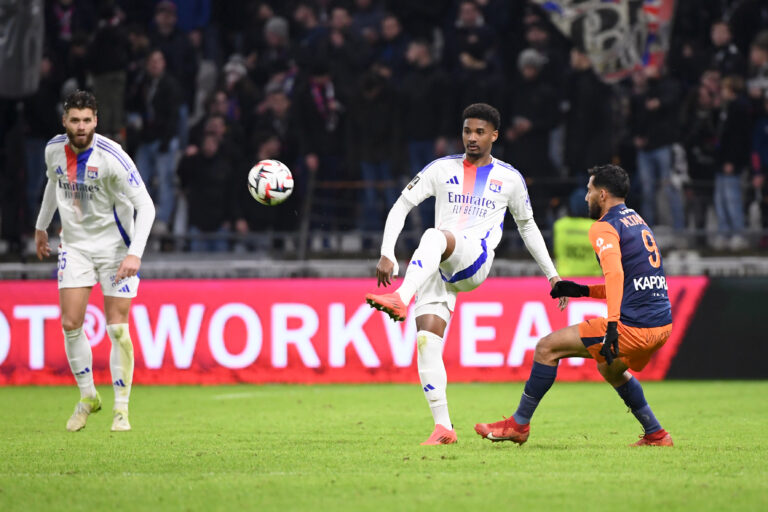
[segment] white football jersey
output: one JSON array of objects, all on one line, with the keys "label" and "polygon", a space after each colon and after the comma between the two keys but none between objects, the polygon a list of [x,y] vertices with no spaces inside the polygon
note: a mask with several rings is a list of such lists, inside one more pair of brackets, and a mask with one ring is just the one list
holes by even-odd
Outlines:
[{"label": "white football jersey", "polygon": [[478,168],[466,161],[464,153],[437,159],[426,166],[402,191],[404,198],[415,205],[432,196],[436,197],[435,216],[435,227],[478,239],[485,239],[489,249],[494,250],[501,238],[505,213],[508,208],[515,221],[533,218],[533,214],[525,182],[520,172],[507,163],[492,157],[491,163]]},{"label": "white football jersey", "polygon": [[130,245],[134,230],[134,208],[131,199],[135,200],[144,194],[151,201],[135,164],[117,143],[98,134],[94,134],[91,147],[77,155],[69,146],[67,136],[62,134],[54,137],[46,144],[45,156],[47,177],[56,183],[56,201],[62,224],[61,238],[64,243],[83,251],[100,253],[117,247]]}]

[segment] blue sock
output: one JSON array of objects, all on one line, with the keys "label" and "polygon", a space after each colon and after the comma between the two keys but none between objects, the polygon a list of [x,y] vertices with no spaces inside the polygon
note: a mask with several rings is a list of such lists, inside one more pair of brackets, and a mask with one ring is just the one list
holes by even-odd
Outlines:
[{"label": "blue sock", "polygon": [[532,369],[528,380],[526,383],[518,408],[513,417],[518,424],[523,425],[528,424],[532,416],[540,401],[555,381],[558,367],[545,365],[534,361]]},{"label": "blue sock", "polygon": [[642,387],[636,378],[632,377],[629,381],[615,389],[638,420],[642,424],[645,434],[650,434],[661,430],[662,428],[652,411],[645,398]]}]

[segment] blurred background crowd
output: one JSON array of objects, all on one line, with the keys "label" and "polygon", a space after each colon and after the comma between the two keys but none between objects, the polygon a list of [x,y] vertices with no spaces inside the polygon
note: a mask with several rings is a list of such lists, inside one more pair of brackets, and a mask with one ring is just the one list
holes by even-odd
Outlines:
[{"label": "blurred background crowd", "polygon": [[[471,102],[487,102],[499,108],[503,118],[493,155],[511,163],[525,175],[538,222],[546,232],[560,216],[586,216],[584,197],[588,167],[612,161],[625,167],[634,179],[630,200],[650,225],[669,231],[672,245],[719,251],[753,251],[766,247],[768,148],[768,3],[760,0],[676,0],[664,60],[648,59],[617,79],[596,70],[588,49],[551,22],[554,3],[513,0],[46,0],[39,87],[29,96],[0,99],[3,186],[0,195],[1,233],[5,255],[23,255],[31,237],[45,181],[44,150],[47,139],[61,132],[62,97],[76,89],[91,89],[99,100],[98,132],[119,142],[134,159],[156,203],[155,251],[223,251],[254,248],[263,233],[344,233],[353,235],[352,250],[375,250],[389,208],[404,184],[433,158],[463,152],[460,137],[461,110]],[[280,159],[292,169],[298,187],[287,203],[270,209],[254,202],[246,191],[246,176],[252,164],[264,158]],[[433,223],[433,208],[427,203],[410,215],[408,229],[419,232]],[[319,248],[334,243],[320,237],[315,241]]]}]

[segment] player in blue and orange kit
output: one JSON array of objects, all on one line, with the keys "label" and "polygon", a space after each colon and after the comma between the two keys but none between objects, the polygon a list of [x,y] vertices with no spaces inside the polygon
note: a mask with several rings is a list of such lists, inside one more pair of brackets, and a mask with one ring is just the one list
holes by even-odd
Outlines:
[{"label": "player in blue and orange kit", "polygon": [[653,353],[667,341],[672,329],[671,311],[661,256],[651,230],[639,215],[624,204],[629,188],[629,177],[623,169],[612,164],[591,168],[586,197],[591,217],[599,220],[590,228],[589,237],[605,275],[605,284],[585,286],[571,281],[556,282],[550,294],[553,298],[586,296],[607,299],[608,318],[595,318],[556,331],[541,339],[536,346],[533,366],[515,415],[495,423],[474,425],[476,432],[484,438],[494,441],[512,441],[521,445],[528,439],[531,418],[540,401],[555,381],[559,359],[573,357],[595,358],[600,373],[616,390],[644,428],[644,435],[632,446],[673,446],[671,436],[662,428],[646,401],[640,383],[627,370],[639,371],[645,367]]}]

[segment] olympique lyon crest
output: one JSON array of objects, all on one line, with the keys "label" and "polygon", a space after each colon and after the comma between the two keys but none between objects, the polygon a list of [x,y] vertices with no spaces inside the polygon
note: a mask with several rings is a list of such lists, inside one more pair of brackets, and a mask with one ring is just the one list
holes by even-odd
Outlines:
[{"label": "olympique lyon crest", "polygon": [[493,192],[499,193],[501,192],[502,182],[497,180],[492,179],[490,180],[489,189]]},{"label": "olympique lyon crest", "polygon": [[87,178],[92,179],[97,179],[98,177],[98,167],[94,166],[87,166]]}]

